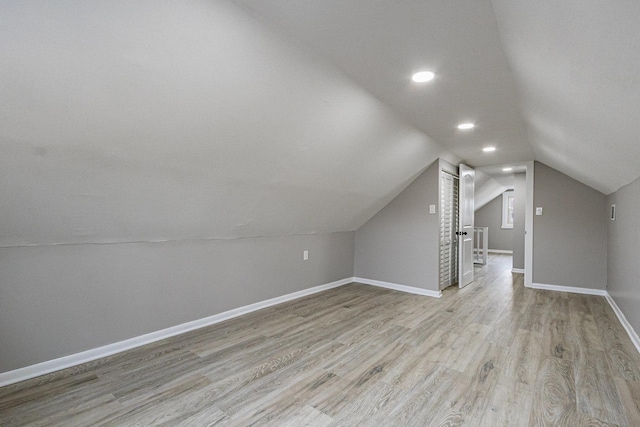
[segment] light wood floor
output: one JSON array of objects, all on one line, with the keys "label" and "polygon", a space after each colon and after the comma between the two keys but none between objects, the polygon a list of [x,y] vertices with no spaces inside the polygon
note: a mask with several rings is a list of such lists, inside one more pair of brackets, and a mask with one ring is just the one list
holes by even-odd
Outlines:
[{"label": "light wood floor", "polygon": [[489,265],[476,270],[476,282],[463,290],[447,289],[440,300],[356,284],[349,285],[284,304],[91,363],[0,389],[0,422],[1,426],[28,425],[92,426],[97,425],[146,425],[233,426],[256,425],[299,426],[530,426],[547,425],[578,426],[640,426],[640,357],[603,297],[524,289],[521,275],[511,275],[509,256],[492,256]]}]

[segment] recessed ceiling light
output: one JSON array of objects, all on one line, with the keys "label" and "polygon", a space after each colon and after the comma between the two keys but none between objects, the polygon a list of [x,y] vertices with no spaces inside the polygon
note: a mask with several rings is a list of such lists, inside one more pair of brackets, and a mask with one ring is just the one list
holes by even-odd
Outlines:
[{"label": "recessed ceiling light", "polygon": [[416,73],[412,75],[412,80],[417,83],[423,83],[431,81],[435,76],[434,72],[428,71],[421,71]]},{"label": "recessed ceiling light", "polygon": [[496,147],[490,146],[488,147],[483,148],[483,151],[486,152],[492,152],[496,151]]},{"label": "recessed ceiling light", "polygon": [[513,170],[513,168],[511,167],[506,167],[502,169],[505,172],[509,172]]},{"label": "recessed ceiling light", "polygon": [[462,123],[457,126],[459,130],[467,130],[472,129],[476,126],[475,125],[474,123]]}]

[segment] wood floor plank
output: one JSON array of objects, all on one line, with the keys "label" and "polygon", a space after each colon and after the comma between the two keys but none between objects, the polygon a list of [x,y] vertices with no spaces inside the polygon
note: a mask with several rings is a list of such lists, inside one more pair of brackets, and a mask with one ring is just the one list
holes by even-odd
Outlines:
[{"label": "wood floor plank", "polygon": [[306,405],[294,412],[292,416],[288,419],[283,421],[280,425],[284,427],[324,427],[328,426],[333,422],[332,418],[315,409],[307,405]]},{"label": "wood floor plank", "polygon": [[575,341],[574,345],[578,347],[585,347],[603,350],[603,346],[600,334],[594,317],[590,314],[581,313],[570,311],[570,324],[574,331],[572,335]]},{"label": "wood floor plank", "polygon": [[501,427],[524,426],[529,425],[533,396],[533,387],[518,381],[505,381],[496,385],[493,394],[489,403],[485,409],[480,425],[482,427]]},{"label": "wood floor plank", "polygon": [[398,392],[391,386],[384,381],[380,381],[375,383],[372,389],[367,393],[351,401],[341,410],[332,416],[333,421],[329,424],[333,427],[344,427],[353,426],[372,425],[371,421],[382,414],[386,414],[392,407],[392,402],[398,398]]},{"label": "wood floor plank", "polygon": [[382,413],[377,417],[373,419],[371,425],[406,426],[412,425],[419,426],[424,426],[430,423],[439,409],[446,406],[455,387],[461,380],[469,381],[468,377],[464,377],[459,372],[437,365],[435,369],[426,375],[421,383],[404,394],[404,398],[398,401],[393,410],[388,413]]},{"label": "wood floor plank", "polygon": [[182,427],[210,427],[222,425],[229,419],[226,414],[218,408],[214,406],[210,406],[183,420],[179,421],[176,423],[170,422],[163,425],[167,427],[171,426]]},{"label": "wood floor plank", "polygon": [[628,420],[616,387],[613,375],[610,370],[603,351],[598,349],[584,348],[579,351],[574,364],[575,368],[576,394],[578,412],[587,416],[619,425],[628,425]]},{"label": "wood floor plank", "polygon": [[521,382],[528,385],[534,385],[538,369],[538,362],[540,358],[541,352],[542,334],[522,329],[518,331],[514,341],[509,350],[502,373],[502,377],[506,381],[512,380]]},{"label": "wood floor plank", "polygon": [[640,383],[627,381],[618,377],[614,377],[615,385],[625,410],[625,414],[627,417],[629,422],[629,426],[640,426]]},{"label": "wood floor plank", "polygon": [[468,367],[476,353],[482,345],[486,336],[487,336],[491,329],[490,326],[474,323],[464,329],[446,350],[439,357],[438,363],[449,368],[462,372]]},{"label": "wood floor plank", "polygon": [[555,357],[569,360],[573,360],[574,356],[570,325],[568,320],[558,317],[552,315],[547,322],[543,333],[542,352],[543,356],[548,357]]},{"label": "wood floor plank", "polygon": [[543,359],[534,389],[533,410],[530,419],[530,426],[559,426],[574,427],[579,425],[577,416],[573,362],[556,358],[551,357]]},{"label": "wood floor plank", "polygon": [[542,333],[547,319],[546,319],[549,314],[550,303],[552,299],[552,291],[542,291],[534,294],[529,305],[529,307],[522,316],[522,320],[519,326],[522,329]]},{"label": "wood floor plank", "polygon": [[466,425],[475,425],[481,419],[492,396],[499,377],[500,370],[499,368],[502,364],[501,355],[496,352],[497,347],[489,344],[482,347],[480,351],[475,354],[476,360],[472,369],[468,369],[463,376],[469,379],[458,383],[460,387],[455,390],[456,396],[452,403],[449,407],[442,407],[429,425],[433,426]]},{"label": "wood floor plank", "polygon": [[346,381],[332,373],[319,369],[310,371],[296,379],[293,383],[277,389],[241,409],[229,421],[231,425],[236,424],[252,425],[269,424],[277,425],[281,421],[289,419],[293,413],[303,406],[308,405],[315,399],[320,400],[325,397],[334,394]]},{"label": "wood floor plank", "polygon": [[620,324],[607,318],[601,318],[598,323],[598,327],[606,356],[615,375],[628,380],[633,381],[640,382],[640,357],[624,330]]},{"label": "wood floor plank", "polygon": [[488,341],[506,348],[509,348],[512,344],[519,330],[522,319],[521,313],[512,307],[507,307],[502,313],[498,320],[493,326],[492,330],[487,338]]},{"label": "wood floor plank", "polygon": [[351,284],[294,300],[102,359],[0,389],[0,426],[112,426],[119,425],[216,426],[447,426],[458,425],[481,426],[635,426],[640,425],[640,357],[604,297],[525,289],[522,275],[511,273],[510,256],[491,255],[487,266],[476,267],[476,281],[464,288],[447,287],[439,300],[360,284]]}]

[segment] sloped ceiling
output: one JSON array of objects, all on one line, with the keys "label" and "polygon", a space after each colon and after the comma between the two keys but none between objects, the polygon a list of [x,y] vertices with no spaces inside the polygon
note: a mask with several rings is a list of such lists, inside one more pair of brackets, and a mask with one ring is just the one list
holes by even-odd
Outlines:
[{"label": "sloped ceiling", "polygon": [[606,194],[613,192],[640,176],[640,127],[637,122],[640,115],[640,1],[626,1],[575,0],[567,1],[541,0],[492,0],[505,52],[508,58],[517,84],[521,111],[527,126],[529,139],[534,149],[536,159]]},{"label": "sloped ceiling", "polygon": [[508,189],[513,188],[513,184],[508,185],[495,179],[495,178],[479,169],[475,169],[474,206],[474,211],[477,211]]},{"label": "sloped ceiling", "polygon": [[[0,245],[167,240],[187,238],[229,238],[357,229],[440,155],[478,167],[537,159],[607,194],[636,178],[640,169],[640,133],[635,122],[640,105],[640,6],[639,2],[487,0],[444,1],[292,0],[78,1],[0,1]],[[421,87],[410,83],[411,73],[424,68],[437,72],[434,81]],[[477,129],[465,133],[455,128],[460,121],[475,121]],[[498,147],[492,154],[481,152],[487,144]]]},{"label": "sloped ceiling", "polygon": [[[515,83],[502,47],[491,3],[485,0],[409,1],[335,0],[309,1],[268,0],[233,0],[290,38],[320,53],[343,70],[351,78],[390,107],[416,128],[424,132],[474,167],[532,159],[534,155],[519,108]],[[421,68],[436,72],[435,81],[421,88],[411,83],[410,76]],[[468,120],[478,125],[472,132],[457,130],[457,125]],[[499,148],[493,155],[483,155],[482,148],[489,145]]]},{"label": "sloped ceiling", "polygon": [[[640,108],[640,1],[556,0],[508,0],[390,1],[348,0],[300,1],[278,0],[234,0],[282,31],[320,52],[417,128],[423,131],[473,167],[529,160],[539,160],[604,193],[611,193],[640,175],[640,134],[637,119]],[[407,76],[421,67],[437,72],[437,79],[421,93],[407,86]],[[468,120],[478,124],[475,132],[463,133],[455,130],[456,123]],[[494,144],[499,150],[492,155],[483,155],[481,147]]]},{"label": "sloped ceiling", "polygon": [[2,62],[0,97],[0,242],[1,246],[85,242],[153,241],[192,238],[220,238],[354,230],[371,217],[439,155],[454,158],[426,135],[402,121],[393,111],[348,79],[324,59],[290,44],[231,3],[220,1],[111,1],[2,2],[0,6],[0,55]]}]

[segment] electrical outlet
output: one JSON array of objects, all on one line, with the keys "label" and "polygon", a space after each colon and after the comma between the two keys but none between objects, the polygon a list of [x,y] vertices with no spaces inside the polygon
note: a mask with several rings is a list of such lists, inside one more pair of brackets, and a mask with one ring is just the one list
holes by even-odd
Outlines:
[{"label": "electrical outlet", "polygon": [[303,252],[303,260],[308,260],[309,256],[308,251],[306,250],[304,251]]}]

